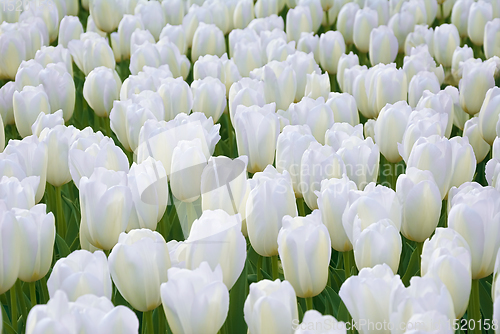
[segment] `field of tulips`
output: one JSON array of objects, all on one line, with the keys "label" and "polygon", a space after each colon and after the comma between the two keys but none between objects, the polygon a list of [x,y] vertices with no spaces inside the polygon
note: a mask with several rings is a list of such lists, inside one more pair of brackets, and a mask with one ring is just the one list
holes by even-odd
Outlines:
[{"label": "field of tulips", "polygon": [[401,334],[500,333],[500,149],[500,0],[0,0],[0,333],[57,334],[165,333],[180,334]]}]

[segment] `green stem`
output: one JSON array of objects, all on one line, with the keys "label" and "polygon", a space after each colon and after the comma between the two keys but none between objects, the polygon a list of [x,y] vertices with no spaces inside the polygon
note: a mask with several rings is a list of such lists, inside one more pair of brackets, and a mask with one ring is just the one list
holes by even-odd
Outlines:
[{"label": "green stem", "polygon": [[423,247],[423,242],[416,242],[416,246],[418,257],[418,269],[422,268],[421,267],[421,258]]},{"label": "green stem", "polygon": [[36,304],[37,306],[36,288],[36,282],[30,282],[29,285],[30,295],[31,307],[34,307]]},{"label": "green stem", "polygon": [[257,266],[257,281],[261,281],[263,278],[262,272],[261,271],[262,267],[263,257],[259,255],[258,257]]},{"label": "green stem", "polygon": [[105,117],[104,119],[103,117],[104,124],[105,122],[106,136],[108,136],[110,138],[112,138],[112,132],[110,126],[110,119],[109,117]]},{"label": "green stem", "polygon": [[278,267],[278,257],[279,256],[275,255],[271,257],[272,261],[272,270],[273,280],[275,280],[279,278]]},{"label": "green stem", "polygon": [[350,277],[351,275],[351,271],[350,273],[351,267],[351,261],[350,261],[352,249],[351,251],[343,252],[344,268],[345,273],[345,277],[346,279]]},{"label": "green stem", "polygon": [[142,316],[143,318],[143,324],[142,322],[143,329],[143,333],[153,334],[154,332],[153,314],[153,310],[151,311],[145,312],[144,311]]},{"label": "green stem", "polygon": [[65,222],[62,204],[61,186],[57,187],[55,187],[55,193],[56,213],[57,231],[60,236],[64,239],[65,239],[66,235],[66,224]]},{"label": "green stem", "polygon": [[297,198],[297,203],[299,216],[305,217],[305,209],[304,204],[304,200],[301,196],[301,198]]},{"label": "green stem", "polygon": [[306,305],[307,310],[311,310],[315,309],[313,307],[313,298],[311,297],[307,297],[305,298],[306,304]]},{"label": "green stem", "polygon": [[18,325],[17,320],[18,322],[18,314],[17,299],[17,295],[15,290],[15,286],[14,286],[10,289],[11,309],[11,320],[12,326],[17,332]]},{"label": "green stem", "polygon": [[479,324],[481,320],[480,304],[479,293],[479,279],[473,279],[472,282],[471,291],[468,308],[467,313],[468,315],[469,325],[472,318],[475,324],[474,329],[472,329],[470,333],[479,334],[482,332]]},{"label": "green stem", "polygon": [[21,314],[24,322],[25,322],[28,314],[28,309],[26,304],[25,297],[24,293],[22,289],[22,284],[20,280],[18,279],[15,284],[17,296],[19,303]]}]

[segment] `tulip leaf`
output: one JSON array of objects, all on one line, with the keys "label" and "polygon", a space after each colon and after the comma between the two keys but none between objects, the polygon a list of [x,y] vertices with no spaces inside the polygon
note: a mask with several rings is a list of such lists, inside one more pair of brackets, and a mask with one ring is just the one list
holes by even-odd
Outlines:
[{"label": "tulip leaf", "polygon": [[339,306],[338,315],[338,316],[337,320],[340,321],[349,322],[350,320],[350,315],[344,303],[342,301]]},{"label": "tulip leaf", "polygon": [[405,286],[408,286],[411,278],[414,276],[418,275],[418,274],[420,270],[420,260],[419,262],[420,253],[417,246],[416,248],[414,249],[402,280]]},{"label": "tulip leaf", "polygon": [[247,274],[247,268],[248,264],[246,264],[240,276],[229,292],[230,301],[228,315],[224,326],[228,329],[227,333],[246,333],[247,327],[244,317],[243,310],[245,301],[248,293]]},{"label": "tulip leaf", "polygon": [[4,332],[9,333],[11,333],[15,334],[16,332],[12,326],[9,320],[9,318],[6,311],[5,310],[5,309],[2,305],[2,310],[3,326]]},{"label": "tulip leaf", "polygon": [[70,249],[64,239],[57,233],[56,234],[56,242],[58,253],[59,258],[67,257],[71,252]]},{"label": "tulip leaf", "polygon": [[480,308],[483,315],[483,319],[493,319],[493,302],[492,300],[490,290],[491,292],[491,285],[483,279],[481,279],[480,282],[479,286]]},{"label": "tulip leaf", "polygon": [[328,301],[330,302],[330,306],[332,310],[332,314],[337,320],[339,308],[341,301],[340,297],[338,295],[331,287],[327,286],[326,285],[325,291],[328,296]]}]

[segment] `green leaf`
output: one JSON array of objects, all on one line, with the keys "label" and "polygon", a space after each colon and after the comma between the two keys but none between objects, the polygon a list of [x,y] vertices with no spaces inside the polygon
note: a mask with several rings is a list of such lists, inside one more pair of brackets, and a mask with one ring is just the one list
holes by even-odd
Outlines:
[{"label": "green leaf", "polygon": [[411,278],[417,275],[419,271],[420,271],[418,257],[420,256],[417,246],[413,251],[408,265],[405,273],[402,279],[403,282],[405,286],[408,286]]},{"label": "green leaf", "polygon": [[228,315],[224,326],[228,329],[227,333],[246,333],[247,329],[246,323],[244,319],[243,309],[244,305],[247,295],[248,286],[247,279],[247,269],[246,271],[247,264],[245,267],[240,275],[240,276],[230,291],[230,301]]},{"label": "green leaf", "polygon": [[331,288],[327,286],[326,286],[325,290],[327,295],[328,295],[328,300],[330,304],[332,310],[332,314],[337,320],[340,304],[342,303],[341,299],[335,291]]},{"label": "green leaf", "polygon": [[338,320],[340,321],[349,322],[350,320],[350,315],[344,303],[341,301],[339,308],[337,321]]},{"label": "green leaf", "polygon": [[482,279],[481,278],[479,286],[480,308],[483,315],[483,319],[493,319],[493,304],[491,296],[491,285]]},{"label": "green leaf", "polygon": [[65,241],[60,235],[56,233],[56,244],[59,257],[60,258],[66,257],[71,253],[70,249]]}]

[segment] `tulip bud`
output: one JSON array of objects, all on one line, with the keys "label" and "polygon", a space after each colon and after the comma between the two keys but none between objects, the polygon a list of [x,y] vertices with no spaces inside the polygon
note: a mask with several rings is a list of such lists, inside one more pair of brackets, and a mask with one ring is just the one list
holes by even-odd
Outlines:
[{"label": "tulip bud", "polygon": [[330,74],[336,74],[339,62],[340,57],[345,53],[345,45],[343,36],[339,32],[333,31],[328,31],[320,36],[319,47],[319,53],[320,63],[323,68]]},{"label": "tulip bud", "polygon": [[407,79],[404,70],[395,68],[391,63],[385,67],[380,68],[376,73],[374,68],[373,70],[375,73],[371,78],[370,84],[373,85],[371,90],[367,92],[368,99],[372,105],[376,105],[374,111],[377,117],[382,108],[387,104],[392,104],[402,100],[405,100],[407,95]]},{"label": "tulip bud", "polygon": [[313,31],[313,22],[310,9],[308,6],[298,6],[288,10],[286,17],[288,22],[294,22],[294,24],[290,24],[286,25],[286,32],[288,40],[291,41],[293,40],[297,42],[299,39],[302,33],[308,33]]},{"label": "tulip bud", "polygon": [[396,37],[390,28],[386,26],[379,26],[372,29],[370,33],[369,46],[369,53],[370,61],[373,66],[379,63],[389,64],[393,62],[396,58],[398,51],[398,41]]},{"label": "tulip bud", "polygon": [[160,305],[160,284],[167,281],[167,271],[170,266],[170,260],[166,243],[162,236],[157,232],[152,231],[148,229],[136,229],[131,231],[127,234],[121,233],[117,243],[113,248],[109,256],[109,269],[114,283],[121,294],[134,308],[142,312],[151,311]]},{"label": "tulip bud", "polygon": [[36,53],[35,57],[35,61],[39,63],[45,68],[49,63],[63,63],[65,66],[67,71],[73,76],[73,61],[72,56],[69,50],[63,47],[58,45],[57,47],[49,46],[48,47],[44,46],[39,50]]},{"label": "tulip bud", "polygon": [[352,137],[343,141],[341,147],[336,153],[341,157],[345,164],[347,176],[357,184],[358,189],[363,189],[368,184],[377,180],[378,176],[379,163],[380,155],[378,147],[370,137],[363,141],[356,137]]},{"label": "tulip bud", "polygon": [[202,22],[198,27],[195,32],[193,39],[192,54],[192,59],[197,61],[200,56],[208,54],[216,55],[220,57],[226,52],[223,32],[214,24],[206,24]]},{"label": "tulip bud", "polygon": [[299,6],[305,6],[309,7],[311,15],[312,21],[312,31],[314,32],[318,31],[319,28],[323,19],[324,14],[322,6],[320,0],[299,0],[298,3]]},{"label": "tulip bud", "polygon": [[16,85],[14,81],[10,81],[3,85],[0,89],[0,115],[2,119],[3,124],[6,125],[10,124],[14,124],[13,98],[14,93],[16,90]]},{"label": "tulip bud", "polygon": [[165,115],[165,119],[168,121],[174,119],[177,114],[182,113],[189,114],[193,106],[193,94],[191,89],[187,83],[180,77],[175,79],[169,78],[162,80],[162,85],[158,89],[158,93],[163,100]]},{"label": "tulip bud", "polygon": [[459,187],[461,184],[472,181],[475,173],[477,163],[472,146],[469,143],[467,137],[458,137],[453,137],[450,141],[452,148],[452,168],[453,172],[449,188],[454,187],[452,186]]},{"label": "tulip bud", "polygon": [[356,190],[357,188],[356,184],[348,179],[345,174],[339,179],[335,178],[327,179],[321,181],[321,189],[317,194],[318,198],[317,203],[322,216],[322,220],[328,229],[331,241],[331,247],[340,252],[344,252],[352,250],[353,246],[347,236],[342,223],[342,214],[348,202],[348,195],[351,190]]},{"label": "tulip bud", "polygon": [[435,28],[434,37],[434,55],[437,61],[445,67],[451,67],[452,63],[453,54],[455,50],[460,44],[460,39],[458,31],[456,27],[452,24],[443,24]]},{"label": "tulip bud", "polygon": [[175,44],[178,48],[181,54],[185,54],[187,49],[186,44],[186,39],[184,30],[182,25],[173,25],[167,24],[162,30],[162,31],[160,35],[160,40],[167,38],[171,42]]},{"label": "tulip bud", "polygon": [[0,289],[0,293],[4,293],[10,289],[16,282],[21,266],[21,249],[20,247],[21,237],[19,225],[16,219],[14,212],[9,210],[3,210],[0,214],[0,235],[2,255],[2,262],[0,268],[0,276],[1,280]]},{"label": "tulip bud", "polygon": [[[233,119],[239,156],[246,154],[249,158],[248,172],[253,173],[264,170],[265,167],[273,162],[275,153],[276,143],[280,130],[279,121],[275,111],[275,104],[271,103],[262,107],[254,106],[250,107],[240,106],[237,109]],[[265,147],[265,151],[261,149]]]},{"label": "tulip bud", "polygon": [[410,33],[414,31],[415,25],[415,16],[412,12],[406,11],[402,11],[394,14],[390,19],[388,23],[388,26],[392,31],[397,39],[398,43],[398,52],[403,53],[405,49],[405,41],[407,37]]},{"label": "tulip bud", "polygon": [[337,26],[337,30],[342,34],[346,44],[353,44],[353,34],[355,19],[357,13],[360,8],[358,4],[354,2],[349,2],[343,5],[338,15]]},{"label": "tulip bud", "polygon": [[73,40],[68,43],[68,47],[75,62],[78,67],[86,76],[95,68],[101,66],[105,66],[111,69],[114,69],[116,65],[113,52],[107,41],[103,38],[96,34],[91,32],[88,32],[81,35],[79,40]]},{"label": "tulip bud", "polygon": [[136,28],[130,37],[130,54],[133,54],[137,48],[139,46],[145,43],[146,42],[153,44],[155,44],[155,40],[152,34],[148,30],[144,29],[138,29]]},{"label": "tulip bud", "polygon": [[105,38],[107,37],[107,33],[99,29],[96,24],[95,24],[91,15],[89,15],[87,19],[86,31],[88,32],[92,32],[97,34],[101,37]]},{"label": "tulip bud", "polygon": [[460,37],[468,37],[468,22],[469,14],[471,6],[474,2],[473,0],[457,0],[453,6],[451,17],[451,23],[455,25],[459,31]]},{"label": "tulip bud", "polygon": [[34,176],[26,177],[21,180],[15,177],[9,177],[5,175],[0,179],[0,198],[4,205],[5,209],[9,210],[15,208],[29,210],[35,206],[35,194],[39,186],[39,176]]},{"label": "tulip bud", "polygon": [[[421,25],[416,23],[416,24],[413,32],[409,33],[405,41],[405,55],[411,55],[411,49],[420,45],[426,44],[428,46],[428,50],[432,57],[434,54],[434,32],[432,28],[430,28],[426,25]],[[406,2],[403,3],[406,4]]]},{"label": "tulip bud", "polygon": [[[448,331],[442,329],[449,328],[451,322],[455,320],[455,315],[453,301],[449,292],[445,285],[438,279],[430,276],[422,277],[416,276],[410,279],[410,287],[399,286],[395,287],[391,294],[389,311],[391,324],[410,324],[410,319],[415,318],[415,315],[422,314],[428,314],[432,312],[439,314],[433,316],[431,321],[427,323],[425,327],[422,325],[426,322],[419,322],[419,329],[422,327],[431,331],[436,328],[442,328],[439,332],[448,333],[452,333],[452,330]],[[402,330],[400,326],[394,326],[397,328],[396,333],[403,333],[404,329]]]},{"label": "tulip bud", "polygon": [[[438,79],[434,73],[426,71],[422,71],[413,76],[413,77],[409,83],[408,92],[408,103],[411,107],[415,108],[421,99],[424,91],[428,91],[434,94],[440,93],[440,84]],[[452,118],[449,119],[452,120]]]},{"label": "tulip bud", "polygon": [[[434,180],[432,173],[428,171],[424,171],[414,168],[408,168],[405,173],[398,178],[396,186],[396,192],[402,206],[402,212],[403,216],[401,228],[401,233],[408,239],[418,242],[422,242],[428,238],[434,231],[438,224],[441,211],[441,195],[438,187]],[[425,211],[425,215],[417,214]]]},{"label": "tulip bud", "polygon": [[447,123],[445,123],[444,131],[443,136],[450,137],[453,123],[455,109],[453,98],[448,94],[446,92],[440,91],[436,94],[434,94],[429,91],[424,91],[422,96],[418,102],[415,110],[420,110],[424,108],[430,108],[436,111],[440,114],[447,114]]},{"label": "tulip bud", "polygon": [[298,312],[295,291],[290,282],[277,280],[273,281],[265,280],[250,284],[249,292],[244,305],[244,318],[251,334],[272,332],[275,333],[292,333],[292,328],[294,323],[298,323]]},{"label": "tulip bud", "polygon": [[[229,293],[227,288],[222,281],[223,279],[223,273],[219,265],[213,272],[207,262],[202,262],[198,268],[192,270],[175,268],[168,269],[168,282],[161,284],[161,299],[168,323],[174,333],[192,333],[201,332],[209,334],[216,334],[225,322],[229,307]],[[200,303],[204,303],[203,314],[198,313],[194,306]]]},{"label": "tulip bud", "polygon": [[346,87],[345,88],[343,77],[344,79],[344,73],[346,69],[351,68],[357,65],[359,65],[359,61],[358,56],[352,53],[352,50],[348,55],[344,54],[339,58],[337,69],[337,81],[342,92],[347,92]]},{"label": "tulip bud", "polygon": [[[372,323],[378,323],[389,322],[390,316],[391,292],[398,288],[405,288],[399,276],[394,274],[390,267],[386,264],[381,264],[371,268],[363,268],[358,275],[349,277],[342,285],[339,292],[339,295],[353,319],[357,324],[362,320],[369,320]],[[366,321],[357,329],[362,333],[369,333],[371,332],[368,326],[368,321]]]},{"label": "tulip bud", "polygon": [[87,137],[82,137],[76,140],[70,147],[68,153],[69,169],[75,186],[79,189],[79,184],[82,177],[90,178],[93,173],[95,168],[99,167],[103,167],[110,170],[129,172],[129,163],[127,158],[123,151],[117,146],[116,146],[111,138],[105,137],[99,132],[94,135]]},{"label": "tulip bud", "polygon": [[336,178],[340,178],[346,171],[343,160],[339,155],[335,153],[332,147],[326,145],[324,146],[316,142],[312,142],[302,156],[300,168],[300,181],[299,188],[308,207],[313,210],[318,208],[316,191],[321,190],[321,181],[325,179]]},{"label": "tulip bud", "polygon": [[307,75],[307,81],[305,89],[305,96],[310,98],[315,99],[322,97],[326,100],[330,92],[330,82],[329,78],[328,73],[322,74],[318,74],[315,72]]},{"label": "tulip bud", "polygon": [[277,15],[279,13],[278,6],[278,0],[271,0],[267,1],[263,0],[257,0],[254,7],[255,15],[258,18],[264,18],[269,16],[273,14]]},{"label": "tulip bud", "polygon": [[308,74],[312,74],[314,72],[320,75],[321,71],[312,54],[311,53],[307,54],[303,52],[297,51],[296,53],[287,57],[287,61],[290,65],[295,73],[296,82],[296,86],[295,97],[294,101],[300,101],[304,97],[305,89],[307,82],[307,78]]},{"label": "tulip bud", "polygon": [[89,0],[89,10],[93,20],[97,27],[102,31],[109,33],[113,31],[117,28],[119,24],[123,14],[122,9],[122,5],[119,1],[113,0]]},{"label": "tulip bud", "polygon": [[246,207],[246,221],[249,239],[256,252],[262,256],[268,257],[278,255],[278,247],[277,240],[278,234],[282,226],[282,220],[284,216],[297,217],[297,209],[290,175],[285,171],[281,174],[270,165],[263,171],[254,175],[250,184],[251,190],[248,196]]},{"label": "tulip bud", "polygon": [[495,86],[494,78],[495,64],[491,62],[486,62],[477,64],[467,63],[463,64],[463,74],[459,84],[460,98],[460,104],[464,111],[473,116],[479,112],[485,98],[487,91],[491,88]]},{"label": "tulip bud", "polygon": [[181,54],[178,48],[175,44],[164,38],[164,39],[159,41],[156,45],[156,48],[159,54],[160,58],[160,63],[168,65],[173,77],[177,77],[182,76],[184,80],[186,80],[190,70],[191,64],[189,60],[185,55]]},{"label": "tulip bud", "polygon": [[25,282],[34,282],[44,277],[51,267],[55,236],[55,221],[54,216],[50,211],[47,215],[45,204],[39,204],[29,210],[23,209],[14,209],[13,211],[19,224],[20,242],[20,247],[24,250],[21,254],[19,273],[18,277]]},{"label": "tulip bud", "polygon": [[228,96],[229,104],[229,111],[232,122],[234,122],[234,115],[238,106],[241,105],[248,107],[255,105],[263,107],[265,103],[264,90],[264,86],[262,81],[254,79],[247,78],[243,78],[231,86]]},{"label": "tulip bud", "polygon": [[279,38],[274,38],[269,41],[262,49],[266,51],[266,54],[264,58],[267,58],[267,61],[270,62],[274,60],[281,62],[286,60],[288,56],[296,52],[295,47],[295,40],[288,43],[283,39]]},{"label": "tulip bud", "polygon": [[202,112],[208,117],[212,117],[215,123],[218,121],[226,107],[226,87],[219,79],[211,77],[205,77],[204,79],[196,80],[190,85],[193,93],[193,112]]},{"label": "tulip bud", "polygon": [[381,110],[377,119],[374,130],[375,134],[375,141],[380,149],[380,151],[389,162],[394,163],[399,162],[402,158],[399,153],[397,144],[402,142],[405,131],[411,111],[411,107],[403,100],[392,105],[388,104]]},{"label": "tulip bud", "polygon": [[64,291],[70,301],[75,301],[81,296],[91,294],[99,297],[104,296],[111,300],[112,290],[112,286],[108,266],[108,261],[105,255],[102,251],[98,251],[91,253],[85,250],[76,250],[64,258],[59,259],[54,266],[47,282],[48,291],[51,298],[56,297],[56,292],[60,290]]},{"label": "tulip bud", "polygon": [[378,26],[378,16],[377,11],[372,9],[366,6],[365,8],[358,10],[355,16],[353,30],[353,40],[355,45],[359,51],[365,53],[369,51],[370,37],[371,36],[370,32]]},{"label": "tulip bud", "polygon": [[471,5],[468,17],[467,30],[468,35],[471,40],[474,44],[479,46],[483,45],[484,38],[485,26],[487,22],[492,20],[492,8],[491,4],[485,1],[481,0],[477,2],[475,2]]},{"label": "tulip bud", "polygon": [[363,125],[359,124],[354,127],[347,123],[334,123],[331,128],[326,131],[325,136],[325,140],[326,144],[332,147],[336,153],[342,146],[344,141],[348,140],[352,137],[356,137],[364,141],[363,130]]},{"label": "tulip bud", "polygon": [[48,64],[46,68],[39,73],[39,79],[49,99],[49,103],[51,108],[51,114],[61,109],[63,112],[63,117],[65,121],[69,121],[73,114],[75,107],[75,103],[76,95],[75,86],[72,75],[67,72],[63,64],[57,63],[59,64]]},{"label": "tulip bud", "polygon": [[156,41],[158,41],[162,29],[166,24],[166,20],[162,5],[158,2],[140,1],[135,8],[135,15],[139,16],[144,24],[144,26],[154,37]]},{"label": "tulip bud", "polygon": [[0,65],[0,78],[5,79],[9,79],[11,80],[15,78],[17,70],[22,61],[26,59],[27,50],[25,45],[24,40],[20,32],[16,30],[9,30],[0,34],[0,54],[2,55],[2,59],[4,59]]},{"label": "tulip bud", "polygon": [[[283,226],[278,235],[278,249],[283,268],[285,279],[290,282],[299,297],[303,298],[316,296],[325,288],[328,276],[328,265],[331,253],[331,246],[329,234],[326,226],[322,224],[320,211],[316,210],[306,217],[297,217],[293,218],[289,216],[283,217]],[[296,256],[300,253],[304,255],[301,258]]]},{"label": "tulip bud", "polygon": [[498,36],[500,33],[500,18],[496,18],[486,23],[484,33],[484,45],[483,43],[484,54],[487,59],[491,58],[495,56],[500,57],[500,43],[498,40]]},{"label": "tulip bud", "polygon": [[500,99],[500,88],[496,87],[492,87],[487,91],[478,116],[479,130],[482,136],[486,142],[491,146],[496,137],[496,132],[495,128],[500,114],[500,107],[499,103]]},{"label": "tulip bud", "polygon": [[479,122],[479,117],[472,117],[470,120],[466,121],[463,130],[463,136],[467,138],[474,151],[474,155],[478,163],[482,162],[490,150],[490,146],[483,138],[481,134]]},{"label": "tulip bud", "polygon": [[84,33],[82,24],[79,19],[75,16],[65,16],[60,22],[58,38],[58,44],[64,46],[66,49],[70,40],[77,40],[81,37],[79,36]]},{"label": "tulip bud", "polygon": [[16,127],[20,135],[24,137],[31,135],[31,127],[40,112],[50,113],[50,108],[49,99],[44,90],[42,85],[36,86],[38,87],[28,86],[24,87],[21,92],[15,92],[13,96],[13,101],[14,117],[16,121]]},{"label": "tulip bud", "polygon": [[197,268],[202,262],[207,261],[211,268],[220,266],[222,270],[224,284],[230,289],[235,283],[244,268],[246,256],[246,242],[241,230],[241,219],[239,214],[231,216],[222,210],[208,211],[203,212],[200,218],[193,222],[189,236],[186,240],[187,247],[185,251],[186,261],[186,268]]},{"label": "tulip bud", "polygon": [[457,318],[461,317],[467,309],[471,287],[471,258],[469,246],[465,240],[459,233],[452,229],[448,228],[437,228],[434,235],[431,239],[425,241],[423,247],[421,265],[421,277],[428,276],[439,278],[446,286],[453,300],[455,314]]},{"label": "tulip bud", "polygon": [[131,74],[136,75],[143,70],[144,67],[147,66],[158,68],[161,64],[161,60],[160,55],[155,45],[147,41],[142,44],[135,47],[135,51],[131,54],[130,63],[129,67]]},{"label": "tulip bud", "polygon": [[[131,192],[127,185],[127,178],[125,173],[106,170],[105,168],[99,167],[94,172],[90,178],[82,177],[80,181],[80,204],[82,212],[87,212],[82,217],[80,228],[80,234],[85,234],[87,238],[92,245],[101,249],[111,249],[118,241],[120,234],[126,230],[133,205]],[[118,207],[120,212],[115,212]]]},{"label": "tulip bud", "polygon": [[410,82],[414,75],[416,75],[418,72],[425,71],[431,72],[435,74],[440,84],[444,81],[444,71],[442,65],[437,66],[429,51],[427,44],[423,44],[413,48],[409,56],[405,56],[404,61],[403,68],[406,73],[408,82]]},{"label": "tulip bud", "polygon": [[353,96],[347,93],[341,93],[331,92],[328,97],[326,104],[333,110],[334,118],[337,123],[341,123],[345,122],[353,126],[359,124],[359,115],[357,109],[356,102]]},{"label": "tulip bud", "polygon": [[234,27],[236,29],[242,29],[246,28],[251,21],[255,18],[254,13],[254,2],[251,0],[239,0],[236,5],[232,18]]}]

